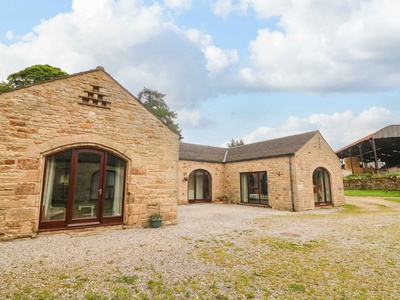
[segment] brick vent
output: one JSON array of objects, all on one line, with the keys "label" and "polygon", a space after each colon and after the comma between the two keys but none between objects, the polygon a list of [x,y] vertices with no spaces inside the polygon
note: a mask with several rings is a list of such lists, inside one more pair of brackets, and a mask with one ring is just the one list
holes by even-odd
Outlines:
[{"label": "brick vent", "polygon": [[92,87],[92,91],[86,91],[88,90],[83,91],[88,95],[82,96],[78,96],[81,98],[81,102],[78,104],[92,106],[101,108],[110,109],[111,103],[110,101],[105,100],[106,95],[102,93],[100,93],[100,86],[91,85]]}]

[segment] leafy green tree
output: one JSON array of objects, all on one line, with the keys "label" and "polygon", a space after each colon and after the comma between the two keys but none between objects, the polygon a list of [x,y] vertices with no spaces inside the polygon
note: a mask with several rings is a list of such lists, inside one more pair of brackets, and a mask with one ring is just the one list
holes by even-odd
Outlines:
[{"label": "leafy green tree", "polygon": [[158,92],[159,91],[152,90],[147,88],[143,88],[143,90],[137,96],[140,102],[156,116],[173,131],[179,134],[181,140],[183,138],[181,134],[181,130],[175,120],[177,117],[177,113],[169,108],[164,99],[166,95]]},{"label": "leafy green tree", "polygon": [[244,145],[245,144],[243,140],[242,139],[238,140],[236,140],[232,138],[230,143],[227,143],[228,148],[232,148]]},{"label": "leafy green tree", "polygon": [[5,81],[1,82],[0,83],[0,92],[4,92],[13,88],[11,84],[7,82],[3,82]]},{"label": "leafy green tree", "polygon": [[59,68],[51,66],[46,64],[47,65],[35,65],[24,69],[18,72],[12,74],[7,77],[8,83],[4,82],[0,83],[0,90],[5,91],[13,88],[17,88],[23,86],[35,83],[38,83],[55,78],[67,76],[68,74]]}]

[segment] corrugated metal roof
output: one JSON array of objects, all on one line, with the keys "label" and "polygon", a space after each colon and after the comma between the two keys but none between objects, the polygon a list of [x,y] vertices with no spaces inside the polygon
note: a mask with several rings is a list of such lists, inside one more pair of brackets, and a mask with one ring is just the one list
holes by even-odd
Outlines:
[{"label": "corrugated metal roof", "polygon": [[371,162],[375,160],[374,148],[372,142],[375,144],[376,158],[378,160],[380,159],[385,162],[388,167],[398,165],[400,162],[400,125],[389,125],[354,142],[336,151],[339,158],[347,158],[349,157],[362,156],[364,162]]},{"label": "corrugated metal roof", "polygon": [[241,146],[233,148],[227,148],[206,146],[184,143],[180,142],[180,147],[179,160],[187,160],[224,163],[225,162],[233,162],[273,157],[293,155],[298,151],[314,136],[319,132],[317,131],[304,133],[260,142]]}]

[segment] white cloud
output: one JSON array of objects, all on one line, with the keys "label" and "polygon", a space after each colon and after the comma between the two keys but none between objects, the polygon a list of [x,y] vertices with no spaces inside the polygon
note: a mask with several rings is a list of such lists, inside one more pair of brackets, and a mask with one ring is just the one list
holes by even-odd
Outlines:
[{"label": "white cloud", "polygon": [[313,114],[306,118],[301,118],[293,116],[289,117],[285,122],[275,128],[271,127],[261,126],[243,138],[246,143],[251,143],[305,132],[315,130],[319,130],[324,137],[335,151],[362,138],[386,126],[400,123],[400,116],[399,116],[384,108],[372,107],[362,111],[357,116],[353,111],[347,110],[330,114]]},{"label": "white cloud", "polygon": [[8,40],[12,40],[14,37],[14,35],[12,31],[7,31],[6,34],[6,39]]},{"label": "white cloud", "polygon": [[385,88],[400,85],[400,19],[398,15],[400,8],[400,2],[396,0],[343,0],[329,1],[309,0],[241,0],[234,2],[230,0],[219,0],[214,7],[214,13],[227,18],[229,14],[247,11],[251,8],[260,18],[268,19],[272,17],[278,17],[278,29],[260,28],[256,39],[249,43],[250,63],[238,73],[248,88],[259,90],[326,92],[337,91],[385,89]]},{"label": "white cloud", "polygon": [[214,74],[222,71],[228,67],[238,62],[238,55],[237,50],[223,50],[215,46],[211,45],[204,48],[203,52],[207,61],[206,66],[207,70],[210,72],[210,76],[213,76]]},{"label": "white cloud", "polygon": [[246,11],[251,0],[243,0],[239,1],[225,0],[218,0],[213,3],[211,7],[214,14],[223,18],[226,18],[229,14],[234,13],[242,13]]},{"label": "white cloud", "polygon": [[[8,46],[0,44],[0,78],[5,78],[10,74],[34,64],[48,64],[59,67],[69,73],[79,72],[101,65],[133,93],[139,92],[144,86],[161,91],[167,95],[166,99],[171,106],[193,105],[214,91],[203,87],[209,85],[208,75],[224,69],[237,60],[235,50],[223,50],[214,46],[210,36],[194,28],[184,29],[174,24],[170,17],[169,7],[174,9],[189,8],[192,1],[165,0],[166,7],[157,2],[147,5],[141,0],[73,0],[71,12],[56,15],[48,20],[44,20],[31,31]],[[216,55],[220,62],[215,61]]]},{"label": "white cloud", "polygon": [[191,0],[164,0],[165,5],[169,8],[179,11],[182,10],[186,10],[191,8]]}]

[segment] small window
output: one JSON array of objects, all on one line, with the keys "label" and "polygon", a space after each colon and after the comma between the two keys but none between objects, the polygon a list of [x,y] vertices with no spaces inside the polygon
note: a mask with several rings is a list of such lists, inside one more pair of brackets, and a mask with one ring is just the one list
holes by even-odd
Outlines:
[{"label": "small window", "polygon": [[241,187],[241,202],[251,204],[259,204],[268,205],[268,189],[267,176],[267,172],[264,171],[262,172],[240,173]]}]

